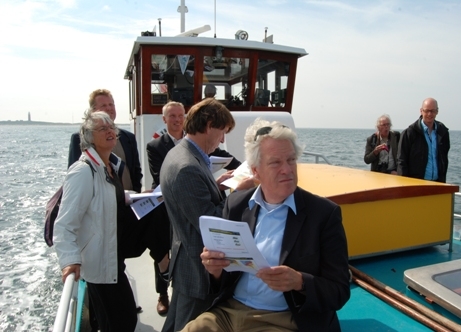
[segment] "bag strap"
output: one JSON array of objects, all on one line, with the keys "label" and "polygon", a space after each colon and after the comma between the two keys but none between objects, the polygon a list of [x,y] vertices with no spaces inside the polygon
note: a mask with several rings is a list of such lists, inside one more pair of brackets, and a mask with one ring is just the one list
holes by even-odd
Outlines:
[{"label": "bag strap", "polygon": [[93,179],[94,177],[94,173],[96,173],[96,171],[91,163],[88,159],[84,159],[83,161],[88,164],[90,168],[92,171]]}]

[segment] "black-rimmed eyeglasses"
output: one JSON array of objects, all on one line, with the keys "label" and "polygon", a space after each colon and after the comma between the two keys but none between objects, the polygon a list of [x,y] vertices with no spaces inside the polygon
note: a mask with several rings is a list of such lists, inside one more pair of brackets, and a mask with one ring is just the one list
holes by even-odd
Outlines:
[{"label": "black-rimmed eyeglasses", "polygon": [[426,114],[430,113],[432,114],[436,114],[438,113],[438,109],[429,110],[427,109],[422,109],[422,111]]}]

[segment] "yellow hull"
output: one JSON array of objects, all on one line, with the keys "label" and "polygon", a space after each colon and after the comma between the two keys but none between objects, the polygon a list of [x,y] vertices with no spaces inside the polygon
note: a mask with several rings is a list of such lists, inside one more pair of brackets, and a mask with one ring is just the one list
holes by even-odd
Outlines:
[{"label": "yellow hull", "polygon": [[453,222],[453,193],[459,190],[458,186],[372,172],[322,164],[298,164],[298,185],[302,188],[318,195],[328,198],[341,206],[344,225],[347,237],[349,254],[350,258],[357,258],[450,242],[452,238]]}]

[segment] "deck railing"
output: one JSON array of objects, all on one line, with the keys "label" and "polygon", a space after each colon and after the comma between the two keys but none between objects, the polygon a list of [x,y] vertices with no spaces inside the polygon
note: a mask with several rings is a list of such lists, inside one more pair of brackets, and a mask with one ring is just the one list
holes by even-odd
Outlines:
[{"label": "deck railing", "polygon": [[315,163],[318,164],[321,158],[322,159],[326,162],[326,163],[331,165],[332,163],[323,155],[319,153],[311,152],[307,151],[303,151],[303,156],[306,156],[315,157]]},{"label": "deck railing", "polygon": [[77,298],[76,297],[78,285],[75,281],[75,274],[73,273],[66,278],[63,289],[60,302],[56,316],[54,325],[53,332],[69,332],[73,328],[75,328],[75,311]]},{"label": "deck railing", "polygon": [[[455,200],[456,202],[456,197],[457,197],[461,198],[461,192],[456,192],[455,195]],[[454,213],[454,217],[457,218],[461,218],[461,214],[458,214]]]}]

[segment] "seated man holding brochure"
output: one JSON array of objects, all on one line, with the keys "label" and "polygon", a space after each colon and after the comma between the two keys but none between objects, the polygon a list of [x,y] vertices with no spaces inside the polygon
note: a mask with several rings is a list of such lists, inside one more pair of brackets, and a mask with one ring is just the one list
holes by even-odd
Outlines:
[{"label": "seated man holding brochure", "polygon": [[340,207],[327,199],[317,196],[297,187],[297,160],[303,149],[298,145],[295,132],[281,123],[257,119],[247,130],[245,136],[245,151],[247,161],[255,178],[261,182],[256,189],[236,191],[227,198],[222,217],[229,220],[247,222],[252,231],[256,245],[271,267],[259,269],[256,275],[245,272],[229,272],[225,270],[231,262],[224,258],[224,253],[204,248],[201,255],[202,263],[209,273],[212,291],[218,295],[209,310],[186,325],[183,331],[235,331],[237,324],[241,330],[302,331],[341,331],[336,313],[350,298],[347,243],[343,226]]}]

